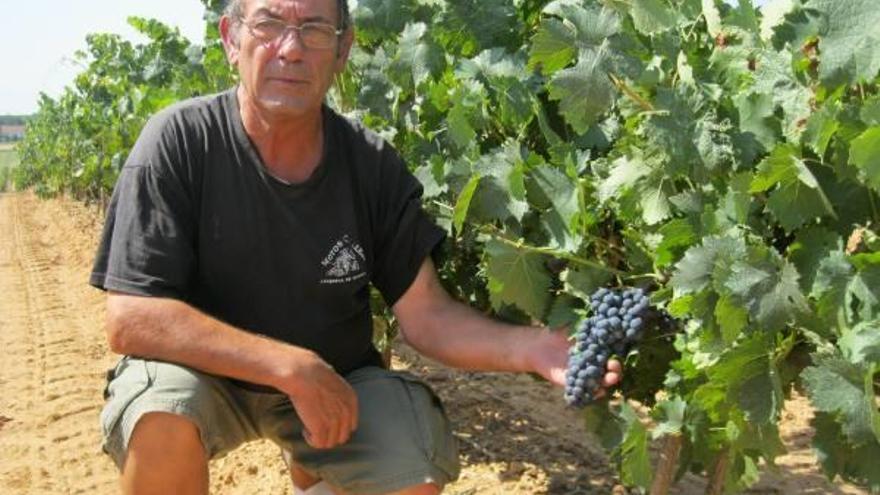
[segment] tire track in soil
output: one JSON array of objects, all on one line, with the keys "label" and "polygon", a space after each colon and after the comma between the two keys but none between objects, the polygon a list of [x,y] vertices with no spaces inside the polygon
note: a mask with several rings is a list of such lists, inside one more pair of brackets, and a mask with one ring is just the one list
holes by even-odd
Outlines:
[{"label": "tire track in soil", "polygon": [[0,415],[3,419],[0,436],[0,491],[7,493],[92,493],[112,490],[116,479],[106,463],[99,460],[97,420],[104,364],[89,349],[94,349],[94,341],[101,333],[99,313],[87,318],[78,317],[90,307],[81,297],[84,281],[79,270],[63,261],[70,246],[56,222],[69,222],[68,218],[53,216],[50,209],[31,196],[22,194],[2,194],[0,198],[0,350]]}]

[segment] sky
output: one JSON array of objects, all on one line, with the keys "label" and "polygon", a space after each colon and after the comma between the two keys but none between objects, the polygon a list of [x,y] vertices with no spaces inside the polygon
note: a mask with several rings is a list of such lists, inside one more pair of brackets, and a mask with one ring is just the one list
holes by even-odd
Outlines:
[{"label": "sky", "polygon": [[4,69],[0,74],[0,114],[29,114],[35,112],[40,91],[56,98],[81,70],[74,62],[74,53],[86,47],[85,36],[90,33],[99,32],[119,33],[133,42],[146,40],[125,22],[128,16],[139,16],[157,19],[166,24],[178,27],[183,35],[199,45],[204,37],[203,4],[198,0],[46,0],[39,1],[0,0],[0,55]]},{"label": "sky", "polygon": [[[195,43],[201,43],[204,29],[203,6],[199,0],[46,0],[31,2],[20,0],[0,0],[0,55],[4,69],[0,76],[0,114],[29,114],[36,111],[40,92],[56,98],[81,69],[75,64],[74,53],[86,47],[85,38],[87,34],[97,32],[119,33],[131,41],[144,41],[126,22],[128,15],[153,18],[180,29],[181,33]],[[755,4],[763,4],[767,0],[757,0]]]}]

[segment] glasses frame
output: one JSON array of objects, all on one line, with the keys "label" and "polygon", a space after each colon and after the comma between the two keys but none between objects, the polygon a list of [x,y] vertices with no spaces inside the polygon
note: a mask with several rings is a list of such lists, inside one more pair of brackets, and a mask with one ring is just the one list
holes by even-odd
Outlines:
[{"label": "glasses frame", "polygon": [[[307,49],[316,50],[328,50],[334,47],[333,44],[317,47],[309,45],[303,37],[302,31],[310,26],[322,26],[331,28],[338,46],[339,38],[345,31],[332,24],[320,22],[308,22],[298,25],[290,24],[280,20],[271,18],[256,20],[249,20],[239,17],[239,21],[246,27],[251,35],[256,39],[264,43],[276,43],[286,38],[289,32],[294,32],[300,44]],[[284,27],[278,36],[271,38],[267,38],[257,35],[254,31],[255,25],[266,22],[271,22]]]}]

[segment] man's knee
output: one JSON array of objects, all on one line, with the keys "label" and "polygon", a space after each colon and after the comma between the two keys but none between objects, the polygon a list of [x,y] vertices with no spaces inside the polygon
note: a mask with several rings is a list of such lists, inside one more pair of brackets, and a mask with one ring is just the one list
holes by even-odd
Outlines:
[{"label": "man's knee", "polygon": [[426,483],[405,488],[390,495],[439,495],[442,491],[442,487],[432,483]]},{"label": "man's knee", "polygon": [[207,463],[207,457],[201,439],[198,427],[189,419],[180,415],[161,412],[152,412],[143,415],[136,424],[130,438],[126,457],[127,461],[133,457],[152,463],[163,463],[172,464],[175,459],[186,459],[188,464]]}]

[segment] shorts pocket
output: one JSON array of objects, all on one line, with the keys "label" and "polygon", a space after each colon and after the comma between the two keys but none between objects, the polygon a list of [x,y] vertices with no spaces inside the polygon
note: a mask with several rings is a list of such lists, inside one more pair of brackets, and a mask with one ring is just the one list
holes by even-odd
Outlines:
[{"label": "shorts pocket", "polygon": [[154,378],[156,369],[154,362],[125,356],[117,364],[113,371],[108,374],[109,381],[105,390],[106,401],[100,416],[100,423],[105,443],[109,439],[129,405],[147,390]]},{"label": "shorts pocket", "polygon": [[458,457],[458,443],[442,402],[430,386],[411,374],[404,372],[394,372],[404,382],[412,404],[416,425],[421,433],[424,448],[429,460],[446,473],[452,481],[458,477],[460,467]]}]

